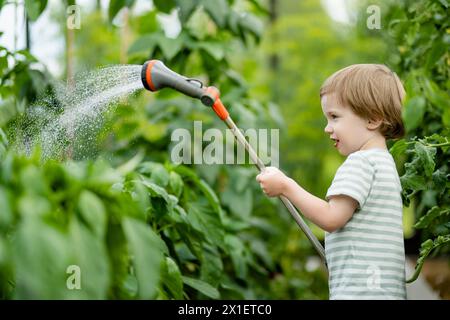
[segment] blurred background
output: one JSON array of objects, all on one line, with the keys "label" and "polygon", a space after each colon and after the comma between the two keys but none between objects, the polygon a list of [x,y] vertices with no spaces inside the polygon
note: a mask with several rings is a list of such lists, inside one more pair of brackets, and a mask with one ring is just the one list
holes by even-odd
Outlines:
[{"label": "blurred background", "polygon": [[[400,75],[407,92],[404,113],[407,135],[403,140],[389,142],[403,186],[405,244],[411,278],[421,274],[422,287],[410,297],[450,299],[449,245],[450,239],[449,179],[450,115],[450,33],[448,0],[389,1],[315,0],[122,0],[100,1],[13,0],[0,2],[0,294],[1,298],[164,299],[328,299],[327,273],[304,235],[278,200],[265,198],[255,180],[257,170],[250,165],[175,165],[170,161],[171,133],[179,127],[193,131],[193,121],[202,121],[203,129],[225,127],[202,103],[168,90],[156,93],[140,92],[116,102],[96,124],[67,142],[65,152],[43,160],[38,147],[25,154],[17,141],[29,138],[28,125],[38,130],[43,122],[30,120],[38,105],[45,113],[60,114],[65,111],[58,100],[59,86],[75,87],[86,72],[110,65],[141,65],[149,59],[158,59],[177,72],[220,88],[221,99],[240,128],[280,129],[279,167],[314,195],[323,198],[343,157],[337,153],[324,130],[325,122],[320,106],[319,89],[325,79],[337,70],[354,63],[384,63]],[[69,289],[69,265],[80,266],[82,289]],[[321,241],[324,232],[311,225]]]}]

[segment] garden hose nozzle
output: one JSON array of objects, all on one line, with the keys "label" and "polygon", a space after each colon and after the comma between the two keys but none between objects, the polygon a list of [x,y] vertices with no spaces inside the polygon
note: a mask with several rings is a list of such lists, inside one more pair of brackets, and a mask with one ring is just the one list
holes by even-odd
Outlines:
[{"label": "garden hose nozzle", "polygon": [[150,60],[145,62],[141,71],[141,79],[144,87],[150,91],[156,91],[168,87],[194,98],[200,99],[205,106],[212,107],[216,114],[224,121],[228,116],[228,113],[219,98],[220,94],[219,90],[212,86],[206,88],[200,80],[185,77],[167,68],[162,61],[156,60]]}]

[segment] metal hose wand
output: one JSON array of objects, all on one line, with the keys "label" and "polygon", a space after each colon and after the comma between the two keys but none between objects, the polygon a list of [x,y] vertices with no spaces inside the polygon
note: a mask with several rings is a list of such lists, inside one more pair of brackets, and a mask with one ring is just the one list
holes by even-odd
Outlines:
[{"label": "metal hose wand", "polygon": [[[245,138],[230,116],[227,110],[219,98],[220,94],[218,89],[214,87],[204,87],[202,83],[198,80],[185,77],[169,69],[160,60],[149,60],[142,66],[141,76],[144,87],[148,90],[155,91],[168,87],[194,98],[200,99],[204,105],[212,108],[219,118],[223,121],[232,132],[236,140],[245,147],[251,159],[260,172],[264,170],[265,166],[252,147]],[[324,248],[312,232],[291,202],[285,196],[279,196],[281,200],[294,219],[310,241],[326,266],[326,261]]]}]

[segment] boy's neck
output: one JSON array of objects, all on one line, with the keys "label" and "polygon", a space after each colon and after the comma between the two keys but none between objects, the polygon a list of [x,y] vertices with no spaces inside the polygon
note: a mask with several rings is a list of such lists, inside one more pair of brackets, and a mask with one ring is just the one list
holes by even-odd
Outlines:
[{"label": "boy's neck", "polygon": [[384,136],[379,135],[375,135],[367,140],[362,146],[360,149],[360,150],[379,149],[383,149],[387,150],[386,140]]}]

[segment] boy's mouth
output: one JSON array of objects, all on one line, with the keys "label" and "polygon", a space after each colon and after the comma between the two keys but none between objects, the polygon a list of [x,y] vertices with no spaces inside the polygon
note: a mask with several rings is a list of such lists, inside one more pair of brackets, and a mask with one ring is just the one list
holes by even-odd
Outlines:
[{"label": "boy's mouth", "polygon": [[336,149],[339,143],[339,139],[331,138],[334,142],[334,147],[336,147]]}]

